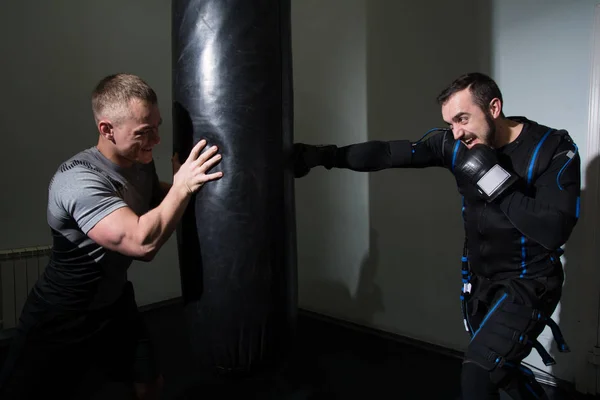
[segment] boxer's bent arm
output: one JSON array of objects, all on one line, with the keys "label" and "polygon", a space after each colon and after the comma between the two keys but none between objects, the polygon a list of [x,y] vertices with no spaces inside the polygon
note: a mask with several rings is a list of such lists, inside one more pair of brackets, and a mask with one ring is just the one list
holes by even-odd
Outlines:
[{"label": "boxer's bent arm", "polygon": [[535,198],[529,197],[518,191],[514,191],[500,201],[500,207],[515,227],[525,235],[548,249],[553,250],[557,249],[567,241],[578,220],[579,214],[580,184],[580,158],[573,144],[564,140],[559,147],[554,158],[549,167],[535,182],[536,192]]},{"label": "boxer's bent arm", "polygon": [[439,133],[425,141],[414,143],[407,140],[377,141],[369,141],[340,147],[336,149],[333,166],[337,168],[342,168],[365,172],[376,171],[392,168],[421,168],[433,166],[440,166],[444,165],[443,145],[446,133]]},{"label": "boxer's bent arm", "polygon": [[99,221],[93,228],[88,231],[88,236],[98,244],[113,251],[145,261],[151,261],[161,247],[171,235],[189,203],[190,193],[177,187],[172,187],[169,191],[160,205],[141,216],[137,216],[130,208],[124,207],[117,209]]}]

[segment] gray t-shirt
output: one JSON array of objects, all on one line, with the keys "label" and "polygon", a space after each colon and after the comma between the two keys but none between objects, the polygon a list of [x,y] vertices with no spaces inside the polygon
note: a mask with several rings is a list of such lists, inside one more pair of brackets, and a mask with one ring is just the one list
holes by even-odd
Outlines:
[{"label": "gray t-shirt", "polygon": [[95,146],[79,153],[60,165],[49,185],[48,197],[47,220],[53,236],[53,249],[50,262],[35,288],[37,294],[52,304],[69,309],[94,309],[111,304],[120,296],[127,278],[127,270],[133,260],[129,257],[103,248],[86,235],[102,218],[122,207],[129,207],[138,215],[142,215],[157,204],[160,200],[158,180],[153,162],[147,165],[137,164],[128,168],[119,167],[102,155]]}]

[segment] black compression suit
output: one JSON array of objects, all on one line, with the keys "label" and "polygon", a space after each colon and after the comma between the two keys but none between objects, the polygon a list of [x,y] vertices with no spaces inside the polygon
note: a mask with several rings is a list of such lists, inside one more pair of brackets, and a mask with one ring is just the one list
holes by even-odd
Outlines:
[{"label": "black compression suit", "polygon": [[[536,340],[546,325],[550,324],[561,349],[567,350],[558,329],[549,318],[559,302],[563,280],[560,248],[568,239],[578,219],[580,191],[580,161],[576,146],[566,131],[552,129],[522,117],[509,117],[524,124],[522,131],[516,140],[497,150],[501,165],[521,178],[498,198],[489,203],[482,199],[472,183],[456,175],[458,189],[463,198],[463,215],[466,234],[465,253],[463,259],[463,284],[468,293],[463,294],[465,324],[472,338],[466,353],[463,369],[463,399],[498,399],[498,387],[503,387],[517,398],[537,398],[529,392],[542,390],[531,377],[531,372],[519,365],[535,345],[546,362],[553,361]],[[449,130],[443,130],[417,142],[404,140],[364,142],[343,147],[325,146],[320,148],[318,162],[305,161],[308,168],[318,165],[368,172],[391,168],[408,168],[443,167],[453,172],[468,149],[460,141],[456,141]],[[490,379],[481,381],[482,367]]]}]

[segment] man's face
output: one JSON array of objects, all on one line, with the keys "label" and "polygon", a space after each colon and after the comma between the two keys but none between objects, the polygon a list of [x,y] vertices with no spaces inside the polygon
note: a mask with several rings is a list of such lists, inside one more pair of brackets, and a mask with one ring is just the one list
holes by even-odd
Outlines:
[{"label": "man's face", "polygon": [[442,117],[452,130],[455,140],[461,140],[469,149],[478,144],[482,144],[493,147],[496,132],[494,120],[490,110],[483,111],[473,100],[471,93],[469,89],[465,89],[452,95],[442,107]]},{"label": "man's face", "polygon": [[141,163],[146,164],[151,162],[153,158],[152,151],[155,145],[160,144],[160,137],[158,131],[159,126],[162,122],[159,109],[157,105],[134,99],[129,103],[129,115],[127,115],[117,124],[113,125],[114,143],[119,157],[125,160],[129,163]]}]

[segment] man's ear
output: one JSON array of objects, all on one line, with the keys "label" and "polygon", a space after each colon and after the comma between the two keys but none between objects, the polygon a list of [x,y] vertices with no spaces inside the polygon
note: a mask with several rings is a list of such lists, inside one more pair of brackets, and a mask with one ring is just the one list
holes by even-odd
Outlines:
[{"label": "man's ear", "polygon": [[500,117],[502,114],[502,102],[499,98],[495,98],[490,102],[489,106],[489,110],[491,115],[494,119]]},{"label": "man's ear", "polygon": [[106,120],[100,120],[98,123],[98,129],[101,135],[106,139],[112,141],[114,141],[114,130],[113,126],[111,122]]}]

